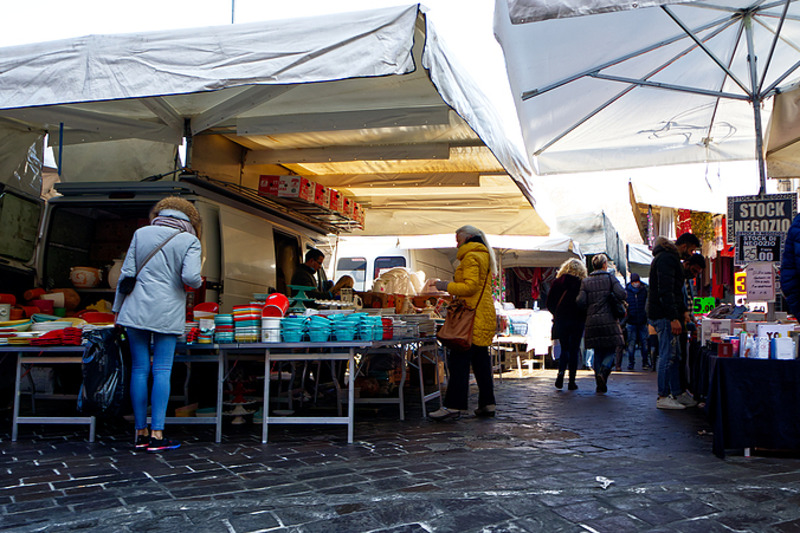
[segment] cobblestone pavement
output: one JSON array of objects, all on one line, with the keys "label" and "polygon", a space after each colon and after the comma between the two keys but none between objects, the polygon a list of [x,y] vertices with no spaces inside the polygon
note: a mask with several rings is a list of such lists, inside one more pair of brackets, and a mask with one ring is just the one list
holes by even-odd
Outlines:
[{"label": "cobblestone pavement", "polygon": [[0,428],[0,528],[4,531],[135,531],[247,532],[260,531],[323,532],[519,532],[524,531],[621,533],[631,531],[695,532],[740,531],[767,532],[800,532],[800,460],[795,457],[755,456],[745,459],[739,451],[721,460],[712,455],[709,428],[700,410],[662,411],[655,409],[655,373],[635,372],[613,373],[608,395],[595,395],[591,374],[580,371],[578,392],[558,391],[553,388],[554,371],[537,370],[531,378],[497,381],[498,415],[493,419],[464,418],[454,422],[436,423],[420,419],[419,405],[408,405],[406,422],[398,422],[395,410],[357,412],[356,443],[347,445],[345,428],[334,426],[278,426],[270,430],[271,444],[261,446],[256,428],[227,429],[223,443],[214,445],[212,431],[194,426],[167,428],[173,437],[184,439],[182,448],[155,456],[131,451],[131,426],[99,427],[97,443],[87,443],[85,429],[23,425],[18,443],[10,443],[8,415]]}]

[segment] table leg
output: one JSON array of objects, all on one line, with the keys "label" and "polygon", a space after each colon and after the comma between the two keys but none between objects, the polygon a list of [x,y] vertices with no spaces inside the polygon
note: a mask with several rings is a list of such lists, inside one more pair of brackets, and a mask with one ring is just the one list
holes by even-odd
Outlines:
[{"label": "table leg", "polygon": [[521,356],[520,356],[518,351],[517,350],[516,360],[517,358],[518,374],[521,379],[523,377],[523,373],[521,361]]},{"label": "table leg", "polygon": [[226,365],[227,353],[221,350],[218,355],[218,367],[217,388],[216,409],[215,432],[215,443],[221,443],[222,427],[223,389],[224,387],[224,372]]},{"label": "table leg", "polygon": [[264,390],[262,432],[262,444],[266,444],[268,439],[268,428],[270,415],[269,404],[270,378],[270,364],[271,362],[269,350],[266,350],[265,359],[265,371]]},{"label": "table leg", "polygon": [[355,366],[354,349],[350,347],[349,352],[348,369],[349,367],[349,377],[348,396],[349,400],[348,405],[348,443],[352,444],[353,440],[354,412],[355,400],[354,396],[355,390]]},{"label": "table leg", "polygon": [[[422,344],[417,344],[416,348],[415,357],[418,371],[420,391],[421,397],[422,413],[423,419],[427,418],[427,412],[425,398],[425,391],[423,373],[422,366],[423,362],[422,357]],[[438,375],[438,365],[436,369]]]},{"label": "table leg", "polygon": [[16,442],[18,434],[18,425],[17,421],[19,414],[19,405],[21,393],[20,394],[21,380],[21,364],[22,352],[18,353],[17,354],[16,375],[13,414],[12,427],[12,442]]},{"label": "table leg", "polygon": [[89,422],[90,427],[89,442],[92,443],[95,441],[96,425],[96,417],[92,416],[91,418],[90,416],[90,424]]},{"label": "table leg", "polygon": [[405,348],[401,346],[397,349],[401,351],[401,378],[398,396],[399,396],[399,417],[401,421],[404,421],[404,387],[407,375],[406,368],[407,365]]}]

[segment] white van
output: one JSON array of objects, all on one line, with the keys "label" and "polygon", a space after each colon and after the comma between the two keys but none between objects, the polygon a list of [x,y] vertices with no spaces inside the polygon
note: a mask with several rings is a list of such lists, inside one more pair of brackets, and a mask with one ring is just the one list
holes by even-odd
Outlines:
[{"label": "white van", "polygon": [[341,276],[350,275],[355,281],[355,291],[369,291],[372,287],[372,283],[384,272],[396,267],[408,267],[412,272],[423,271],[428,278],[452,279],[455,269],[453,265],[456,253],[455,242],[452,249],[410,249],[391,246],[393,237],[350,237],[338,242],[332,254],[329,268],[333,273],[332,280],[338,280]]},{"label": "white van", "polygon": [[[185,181],[149,182],[110,182],[57,184],[56,189],[62,195],[48,200],[40,220],[41,201],[10,193],[0,205],[0,220],[15,220],[12,232],[5,234],[0,245],[0,270],[17,281],[17,288],[71,288],[70,267],[85,266],[107,269],[115,260],[123,258],[135,230],[148,223],[149,211],[159,199],[169,195],[179,195],[193,202],[203,219],[202,246],[202,272],[205,282],[201,288],[189,292],[188,305],[205,301],[219,302],[222,312],[230,312],[233,306],[251,301],[254,293],[266,293],[273,289],[288,294],[287,285],[306,250],[321,241],[327,232],[309,219],[273,210],[257,197],[246,197],[204,180],[192,179]],[[114,300],[114,291],[105,277],[99,287],[90,289],[76,289],[82,298],[82,307],[99,299]],[[320,271],[320,287],[326,282],[324,271]]]}]

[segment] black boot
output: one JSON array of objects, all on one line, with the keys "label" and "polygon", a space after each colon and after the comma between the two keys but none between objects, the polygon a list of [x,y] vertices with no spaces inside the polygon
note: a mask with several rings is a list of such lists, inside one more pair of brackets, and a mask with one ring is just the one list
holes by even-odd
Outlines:
[{"label": "black boot", "polygon": [[563,388],[564,377],[564,373],[563,371],[559,371],[555,382],[555,388],[556,388],[560,390]]}]

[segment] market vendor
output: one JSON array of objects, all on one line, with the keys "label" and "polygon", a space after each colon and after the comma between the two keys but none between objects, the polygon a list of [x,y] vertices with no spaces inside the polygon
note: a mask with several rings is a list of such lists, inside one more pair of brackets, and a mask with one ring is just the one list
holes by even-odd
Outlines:
[{"label": "market vendor", "polygon": [[[315,287],[316,290],[305,292],[306,296],[317,299],[332,299],[332,294],[319,284],[317,274],[322,267],[326,255],[320,250],[315,248],[311,248],[306,252],[304,263],[298,265],[293,274],[291,280],[291,286]],[[295,290],[292,295],[296,294]]]}]

